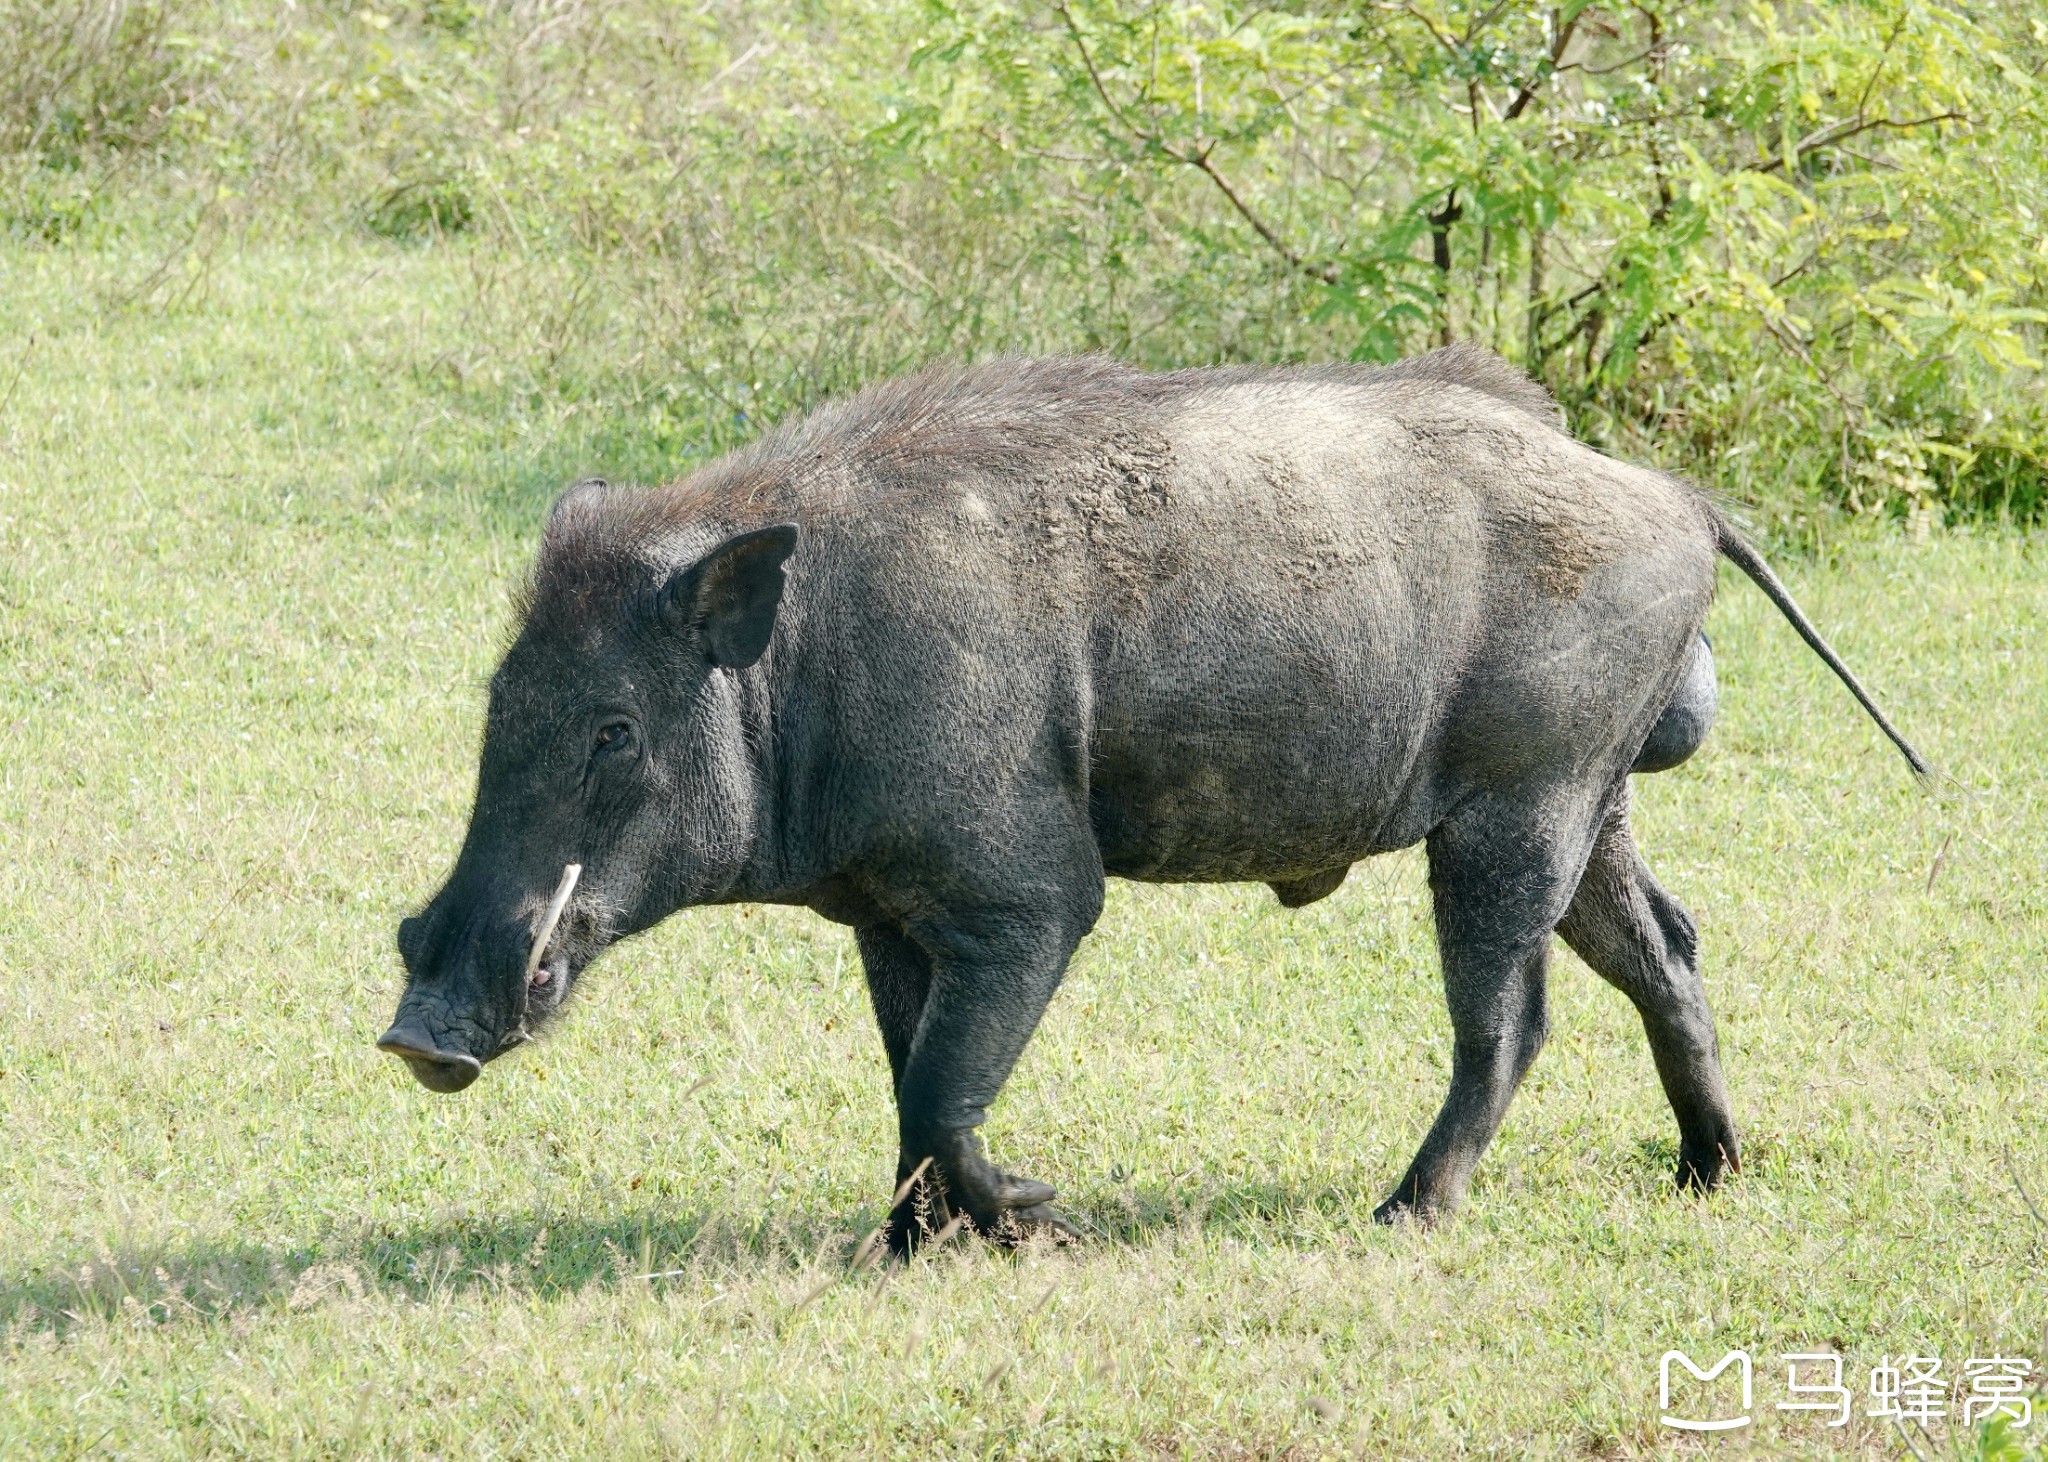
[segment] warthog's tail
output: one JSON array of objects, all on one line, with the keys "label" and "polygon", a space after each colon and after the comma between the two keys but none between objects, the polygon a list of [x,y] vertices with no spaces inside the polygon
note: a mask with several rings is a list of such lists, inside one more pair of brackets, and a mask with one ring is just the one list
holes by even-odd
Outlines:
[{"label": "warthog's tail", "polygon": [[1769,565],[1726,519],[1715,513],[1719,550],[1759,587],[1812,650],[1833,671],[1890,741],[1902,752],[1917,777],[1925,781],[1934,776],[1932,767],[1886,716],[1863,685],[1811,623]]}]

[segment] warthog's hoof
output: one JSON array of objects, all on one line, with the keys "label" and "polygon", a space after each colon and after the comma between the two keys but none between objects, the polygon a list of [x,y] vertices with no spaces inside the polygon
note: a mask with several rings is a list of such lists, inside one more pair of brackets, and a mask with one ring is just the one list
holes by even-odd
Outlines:
[{"label": "warthog's hoof", "polygon": [[935,1181],[928,1172],[917,1177],[889,1217],[887,1239],[889,1250],[900,1257],[931,1243],[947,1241],[963,1229],[1003,1248],[1014,1248],[1041,1234],[1062,1242],[1079,1241],[1082,1232],[1050,1205],[1056,1192],[1050,1185],[990,1169],[983,1202],[971,1205],[959,1201],[942,1180]]},{"label": "warthog's hoof", "polygon": [[1397,1194],[1382,1202],[1373,1212],[1374,1223],[1387,1226],[1412,1224],[1425,1228],[1434,1226],[1448,1215],[1448,1211],[1415,1203],[1408,1198]]},{"label": "warthog's hoof", "polygon": [[1703,1149],[1682,1145],[1674,1179],[1676,1187],[1682,1192],[1709,1194],[1718,1189],[1727,1177],[1740,1172],[1739,1152],[1733,1134],[1729,1133],[1711,1147]]},{"label": "warthog's hoof", "polygon": [[946,1242],[964,1231],[1003,1249],[1016,1249],[1034,1238],[1047,1237],[1060,1244],[1078,1243],[1085,1235],[1073,1222],[1049,1204],[1042,1203],[1019,1209],[1005,1209],[979,1220],[967,1214],[950,1214],[941,1220],[931,1213],[891,1214],[886,1235],[887,1247],[894,1256],[904,1257],[930,1244]]}]

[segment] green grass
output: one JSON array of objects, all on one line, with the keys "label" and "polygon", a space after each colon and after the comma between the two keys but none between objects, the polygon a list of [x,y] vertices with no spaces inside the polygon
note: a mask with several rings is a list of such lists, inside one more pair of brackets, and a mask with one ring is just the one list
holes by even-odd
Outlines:
[{"label": "green grass", "polygon": [[[1711,1203],[1668,1191],[1676,1135],[1627,1004],[1560,950],[1552,1036],[1457,1220],[1437,1232],[1376,1230],[1368,1214],[1401,1171],[1444,1092],[1449,1045],[1417,857],[1360,866],[1337,897],[1290,915],[1263,888],[1118,886],[990,1127],[1003,1162],[1056,1183],[1095,1241],[1008,1257],[958,1243],[893,1273],[849,1272],[845,1254],[878,1221],[895,1157],[884,1067],[846,932],[791,910],[689,913],[608,958],[557,1038],[499,1064],[464,1098],[432,1098],[371,1049],[399,986],[392,925],[432,888],[461,838],[485,676],[544,501],[578,472],[656,473],[662,453],[591,403],[458,381],[434,362],[463,343],[463,256],[363,243],[242,253],[175,305],[118,303],[148,258],[12,248],[0,258],[0,1455],[428,1455],[1622,1456],[1697,1449],[1657,1427],[1657,1357],[1746,1345],[1759,1357],[1757,1426],[1718,1447],[1774,1456],[1906,1456],[1895,1432],[1782,1415],[1784,1350],[1838,1347],[1856,1388],[1881,1354],[2048,1356],[2048,1230],[2021,1194],[2048,1208],[2048,792],[2048,579],[2039,538],[1849,539],[1785,570],[1812,613],[1954,781],[1929,797],[1752,588],[1731,579],[1713,616],[1724,717],[1700,758],[1639,788],[1639,827],[1652,864],[1697,914],[1748,1163]],[[1938,1428],[1913,1443],[1926,1456],[2001,1455],[1996,1440]],[[2015,1437],[2048,1452],[2048,1416]]]}]

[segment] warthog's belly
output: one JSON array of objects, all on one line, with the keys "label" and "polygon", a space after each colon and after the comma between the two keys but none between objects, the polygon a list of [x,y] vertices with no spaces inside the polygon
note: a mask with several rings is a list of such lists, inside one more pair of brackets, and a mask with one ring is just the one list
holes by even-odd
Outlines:
[{"label": "warthog's belly", "polygon": [[1332,703],[1319,725],[1290,728],[1291,734],[1256,737],[1197,713],[1158,727],[1141,745],[1111,737],[1095,761],[1089,808],[1105,870],[1119,877],[1159,881],[1297,881],[1418,840],[1439,817],[1435,778],[1414,773],[1415,727],[1403,728],[1377,721],[1366,707]]},{"label": "warthog's belly", "polygon": [[1425,753],[1444,704],[1445,670],[1418,653],[1411,596],[1364,570],[1337,575],[1313,596],[1265,594],[1254,601],[1214,582],[1185,590],[1181,600],[1123,626],[1099,674],[1091,762],[1091,816],[1106,870],[1123,877],[1169,881],[1294,880],[1417,841],[1435,820],[1438,780]]}]

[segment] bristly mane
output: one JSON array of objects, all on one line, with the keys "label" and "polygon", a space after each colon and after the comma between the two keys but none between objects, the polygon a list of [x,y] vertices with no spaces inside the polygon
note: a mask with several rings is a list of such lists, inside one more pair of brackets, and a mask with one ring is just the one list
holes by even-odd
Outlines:
[{"label": "bristly mane", "polygon": [[713,525],[733,529],[783,518],[810,520],[870,503],[896,477],[931,479],[935,471],[968,470],[1025,454],[1063,452],[1088,436],[1091,426],[1132,409],[1151,376],[1101,357],[1005,358],[974,367],[939,366],[864,388],[776,426],[756,440],[669,484],[649,489],[574,488],[557,504],[516,609],[522,621],[541,611],[576,619],[657,566],[665,541],[686,530]]},{"label": "bristly mane", "polygon": [[1242,365],[1151,373],[1099,356],[998,359],[971,367],[939,366],[870,386],[783,423],[753,442],[667,485],[647,490],[572,490],[556,508],[520,607],[522,619],[543,601],[572,606],[626,576],[643,575],[661,541],[682,530],[713,524],[734,528],[783,516],[806,517],[852,510],[897,483],[1029,458],[1051,459],[1140,414],[1223,387],[1283,387],[1303,383],[1356,387],[1453,386],[1481,393],[1560,431],[1563,413],[1544,386],[1498,356],[1463,342],[1390,364]]}]

